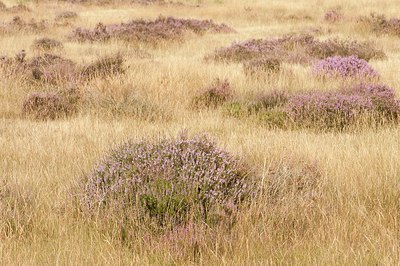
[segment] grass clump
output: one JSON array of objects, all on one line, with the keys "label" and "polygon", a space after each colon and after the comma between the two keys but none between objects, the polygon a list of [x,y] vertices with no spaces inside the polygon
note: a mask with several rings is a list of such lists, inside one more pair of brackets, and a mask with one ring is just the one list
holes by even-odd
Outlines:
[{"label": "grass clump", "polygon": [[61,49],[63,48],[63,44],[61,42],[50,38],[45,37],[43,38],[42,38],[35,40],[32,46],[34,49],[39,50],[47,51],[55,49]]},{"label": "grass clump", "polygon": [[193,105],[197,108],[205,107],[208,108],[215,108],[220,105],[232,98],[234,93],[232,88],[228,80],[222,80],[218,78],[208,87],[199,92],[198,95],[193,98]]}]

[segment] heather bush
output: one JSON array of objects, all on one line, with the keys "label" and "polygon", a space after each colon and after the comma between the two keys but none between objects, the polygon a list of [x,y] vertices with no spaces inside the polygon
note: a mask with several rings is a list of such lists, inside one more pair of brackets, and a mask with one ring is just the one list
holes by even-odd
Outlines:
[{"label": "heather bush", "polygon": [[114,213],[110,213],[110,209],[126,218],[120,221],[121,227],[129,228],[128,224],[133,221],[141,223],[140,227],[159,229],[169,228],[191,222],[205,222],[212,225],[224,217],[228,217],[238,209],[241,203],[253,194],[249,173],[238,159],[217,147],[216,143],[206,136],[187,137],[183,134],[174,139],[144,140],[137,142],[129,141],[121,145],[110,152],[91,170],[85,181],[85,193],[82,199],[84,210],[106,216],[112,219]]},{"label": "heather bush", "polygon": [[126,23],[107,25],[100,23],[93,29],[78,28],[74,30],[70,38],[79,41],[105,41],[111,39],[120,39],[128,41],[139,41],[143,42],[156,43],[163,40],[175,40],[181,38],[185,32],[192,32],[196,34],[202,34],[206,32],[225,33],[230,33],[235,31],[233,29],[224,24],[217,24],[210,20],[183,19],[179,19],[171,17],[160,17],[153,21],[142,20],[136,20]]},{"label": "heather bush", "polygon": [[17,65],[17,68],[22,69],[26,74],[28,78],[35,81],[39,81],[51,84],[63,84],[67,82],[72,82],[76,81],[76,65],[73,61],[69,60],[57,55],[47,53],[34,57]]},{"label": "heather bush", "polygon": [[365,60],[361,59],[356,56],[351,56],[345,57],[335,56],[333,57],[329,57],[320,61],[313,65],[313,73],[320,76],[329,77],[366,77],[373,78],[379,76],[378,72],[371,67]]},{"label": "heather bush", "polygon": [[363,83],[347,88],[342,89],[342,93],[353,94],[357,94],[362,96],[370,100],[373,106],[374,113],[380,117],[384,117],[390,120],[398,117],[400,113],[400,101],[396,97],[395,90],[385,85],[379,84],[370,84]]},{"label": "heather bush", "polygon": [[335,23],[342,20],[344,17],[342,13],[339,10],[335,9],[331,9],[333,10],[328,10],[324,15],[324,20],[331,23]]},{"label": "heather bush", "polygon": [[0,10],[5,10],[7,7],[4,3],[0,1]]},{"label": "heather bush", "polygon": [[40,92],[36,92],[27,96],[23,103],[22,112],[24,116],[40,120],[55,119],[66,115],[68,109],[63,100],[61,96],[56,93],[51,92],[47,93]]},{"label": "heather bush", "polygon": [[42,32],[48,28],[48,26],[47,22],[43,20],[39,22],[38,22],[33,19],[31,21],[27,22],[23,20],[20,16],[16,16],[9,22],[5,22],[0,24],[0,33],[7,34],[13,34],[19,32],[26,32],[30,33],[34,32],[39,33],[37,32]]},{"label": "heather bush", "polygon": [[123,68],[124,58],[120,53],[116,53],[116,54],[105,56],[98,59],[92,63],[82,67],[80,72],[80,76],[84,79],[93,79],[91,78],[110,76],[121,73],[124,73],[124,66]]},{"label": "heather bush", "polygon": [[215,108],[233,97],[233,90],[230,84],[227,80],[216,79],[211,86],[207,88],[202,90],[198,95],[194,97],[193,101],[193,105],[198,108],[201,107]]},{"label": "heather bush", "polygon": [[58,13],[55,18],[55,21],[59,22],[62,21],[75,19],[79,16],[78,15],[76,12],[72,11],[63,11],[65,12]]},{"label": "heather bush", "polygon": [[239,43],[234,43],[229,46],[218,49],[211,54],[206,56],[205,60],[210,60],[226,62],[244,62],[255,59],[267,57],[268,58],[279,58],[280,62],[301,63],[309,63],[322,58],[335,55],[346,56],[355,55],[366,60],[375,59],[381,59],[385,57],[383,51],[377,49],[370,43],[345,40],[331,39],[320,41],[316,39],[311,35],[307,34],[291,34],[279,38],[271,39],[255,39]]},{"label": "heather bush", "polygon": [[308,52],[311,56],[316,58],[323,59],[334,56],[348,56],[355,55],[359,58],[368,61],[372,59],[382,59],[387,58],[385,54],[382,50],[376,49],[372,43],[368,42],[361,42],[350,40],[328,39],[328,40],[317,42],[315,42],[308,47]]},{"label": "heather bush", "polygon": [[33,45],[32,45],[34,49],[41,50],[46,50],[59,49],[63,48],[63,44],[59,41],[49,38],[42,38],[34,41]]},{"label": "heather bush", "polygon": [[246,75],[252,76],[265,73],[272,73],[276,72],[280,70],[281,63],[279,59],[275,58],[258,58],[247,61],[243,65],[244,71]]},{"label": "heather bush", "polygon": [[373,13],[368,17],[366,16],[359,18],[358,22],[363,25],[366,25],[371,31],[376,33],[379,34],[390,34],[398,36],[400,36],[400,19],[396,18],[392,18],[388,20],[384,15],[380,14]]}]

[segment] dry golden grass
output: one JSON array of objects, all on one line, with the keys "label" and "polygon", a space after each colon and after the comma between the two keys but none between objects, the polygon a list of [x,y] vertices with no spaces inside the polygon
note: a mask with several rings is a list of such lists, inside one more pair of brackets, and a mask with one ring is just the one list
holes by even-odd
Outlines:
[{"label": "dry golden grass", "polygon": [[[291,91],[310,89],[326,89],[339,86],[340,82],[325,82],[312,78],[307,67],[284,65],[284,70],[266,81],[257,81],[246,78],[240,65],[205,63],[202,58],[216,48],[229,44],[233,41],[259,37],[278,36],[316,26],[322,30],[321,39],[332,36],[349,37],[360,40],[372,40],[388,54],[388,60],[370,62],[381,74],[382,83],[400,89],[398,37],[388,36],[377,37],[355,26],[354,18],[374,11],[392,16],[400,9],[399,1],[343,1],[291,0],[283,1],[248,0],[192,1],[190,6],[141,6],[122,4],[101,7],[72,5],[53,1],[35,3],[27,2],[34,12],[23,14],[24,18],[53,19],[59,11],[72,10],[80,15],[73,25],[93,27],[97,22],[116,23],[136,18],[156,18],[159,14],[166,15],[211,19],[228,24],[238,30],[237,34],[207,34],[203,36],[191,36],[183,43],[166,44],[156,48],[113,41],[106,43],[79,43],[67,41],[66,36],[74,26],[55,27],[42,34],[17,33],[0,37],[0,49],[3,54],[13,55],[25,48],[29,56],[36,53],[30,48],[33,40],[45,36],[60,40],[64,43],[63,55],[79,63],[91,61],[101,55],[122,51],[127,57],[129,68],[123,77],[95,80],[82,89],[103,93],[117,99],[128,93],[134,93],[160,107],[170,114],[170,119],[149,121],[126,117],[104,117],[99,113],[82,110],[70,118],[53,121],[31,121],[20,116],[23,98],[30,92],[42,88],[11,77],[5,77],[0,80],[0,227],[0,260],[2,265],[65,264],[137,265],[160,264],[248,265],[253,264],[358,264],[383,264],[394,265],[400,263],[400,129],[398,125],[377,129],[366,129],[342,133],[322,133],[303,130],[272,130],[252,122],[227,117],[219,110],[195,112],[189,108],[192,97],[216,78],[228,79],[239,95],[276,88],[285,88]],[[170,242],[154,237],[146,238],[146,231],[130,246],[121,244],[116,233],[105,234],[97,223],[82,216],[71,195],[80,179],[110,147],[129,138],[139,138],[158,133],[174,136],[185,128],[191,133],[209,132],[228,150],[244,158],[256,171],[260,178],[260,187],[268,189],[267,182],[262,182],[269,168],[291,157],[317,163],[322,175],[318,188],[320,196],[311,201],[299,199],[289,199],[280,204],[271,204],[262,192],[252,203],[250,208],[242,211],[232,231],[209,229],[197,233],[196,247],[190,242]],[[339,5],[349,20],[336,24],[329,24],[323,21],[324,12]],[[9,21],[13,15],[0,12],[1,21]],[[9,6],[15,1],[4,1]]]}]

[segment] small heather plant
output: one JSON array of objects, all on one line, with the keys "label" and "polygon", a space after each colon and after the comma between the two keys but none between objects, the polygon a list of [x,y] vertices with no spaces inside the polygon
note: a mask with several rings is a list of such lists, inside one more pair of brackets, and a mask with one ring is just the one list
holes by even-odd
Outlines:
[{"label": "small heather plant", "polygon": [[78,16],[79,15],[75,12],[71,11],[65,11],[63,12],[62,12],[56,15],[55,20],[56,21],[63,21],[76,19]]},{"label": "small heather plant", "polygon": [[235,31],[233,29],[224,24],[217,24],[210,20],[183,19],[179,19],[171,17],[160,17],[153,21],[142,20],[136,20],[126,23],[107,25],[100,23],[92,30],[90,29],[78,28],[74,30],[70,38],[77,41],[106,41],[112,39],[120,39],[128,41],[138,41],[152,43],[156,43],[163,40],[176,40],[181,38],[187,32],[192,32],[196,34],[202,34],[206,32],[223,33],[230,33]]},{"label": "small heather plant", "polygon": [[276,58],[259,58],[251,60],[250,60],[244,63],[243,65],[244,71],[246,75],[252,76],[263,73],[272,73],[277,72],[280,70],[281,64],[280,60]]},{"label": "small heather plant", "polygon": [[[108,217],[112,217],[111,208],[118,213],[133,213],[139,222],[148,221],[148,225],[142,223],[142,228],[152,224],[161,229],[191,222],[205,222],[212,224],[224,216],[230,216],[252,193],[249,172],[245,169],[240,161],[225,151],[217,147],[216,143],[206,136],[187,137],[185,134],[172,139],[146,140],[138,142],[128,141],[110,152],[94,167],[85,180],[85,192],[82,200],[83,208],[89,212],[104,214]],[[124,223],[130,223],[127,219]]]},{"label": "small heather plant", "polygon": [[351,56],[345,57],[336,56],[332,57],[329,57],[318,62],[313,66],[313,73],[320,76],[331,77],[346,77],[344,78],[353,77],[366,77],[373,78],[379,76],[378,72],[371,67],[364,59],[360,59],[356,56]]},{"label": "small heather plant", "polygon": [[124,61],[124,57],[119,53],[114,54],[106,56],[100,58],[92,63],[88,65],[84,66],[80,72],[80,76],[85,79],[91,79],[96,77],[100,77],[111,76],[120,73],[124,73],[124,66],[123,68]]},{"label": "small heather plant", "polygon": [[41,120],[54,119],[67,115],[68,108],[65,104],[64,100],[59,94],[51,92],[47,93],[40,92],[36,92],[27,96],[23,103],[22,112],[24,116],[29,117]]},{"label": "small heather plant", "polygon": [[379,34],[389,34],[393,35],[400,36],[400,19],[396,18],[387,19],[383,14],[379,14],[373,13],[368,17],[364,16],[364,17],[359,18],[358,22],[361,24],[366,25],[371,31],[376,33]]},{"label": "small heather plant", "polygon": [[368,42],[360,42],[353,40],[328,39],[324,41],[319,42],[315,42],[308,47],[308,53],[313,57],[320,59],[324,59],[328,57],[337,56],[349,56],[354,55],[361,59],[368,61],[372,59],[383,59],[386,57],[385,53],[381,50],[377,49],[372,43]]},{"label": "small heather plant", "polygon": [[38,22],[33,19],[31,21],[27,22],[23,20],[20,16],[15,16],[10,22],[2,23],[0,26],[0,33],[7,34],[14,34],[20,32],[30,32],[28,33],[37,32],[42,32],[48,28],[48,26],[47,22],[43,20]]},{"label": "small heather plant", "polygon": [[220,105],[233,97],[233,90],[228,80],[222,80],[218,78],[214,81],[212,85],[201,92],[193,99],[193,103],[195,107],[207,107],[214,108]]},{"label": "small heather plant", "polygon": [[32,45],[34,49],[41,50],[46,50],[59,49],[63,48],[63,44],[59,41],[49,38],[42,38],[34,41],[33,45]]},{"label": "small heather plant", "polygon": [[324,20],[331,23],[335,23],[342,20],[344,17],[342,13],[337,9],[330,9],[332,10],[328,10],[324,15]]},{"label": "small heather plant", "polygon": [[6,10],[7,6],[2,2],[0,0],[0,10]]}]

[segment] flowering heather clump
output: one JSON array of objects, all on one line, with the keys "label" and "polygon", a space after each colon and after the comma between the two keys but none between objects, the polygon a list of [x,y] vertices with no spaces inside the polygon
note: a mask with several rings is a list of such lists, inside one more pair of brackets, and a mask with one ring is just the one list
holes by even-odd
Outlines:
[{"label": "flowering heather clump", "polygon": [[156,42],[162,40],[172,40],[181,38],[185,32],[193,32],[197,34],[202,34],[208,31],[219,33],[227,33],[234,32],[233,29],[224,24],[217,24],[210,20],[182,19],[178,19],[171,17],[160,17],[153,21],[136,20],[126,23],[107,25],[100,23],[92,30],[90,29],[78,28],[73,31],[71,38],[78,41],[105,41],[111,39],[120,39],[130,41]]},{"label": "flowering heather clump", "polygon": [[42,81],[47,83],[56,84],[75,80],[76,76],[76,67],[75,63],[68,59],[63,58],[57,55],[51,54],[46,53],[46,54],[34,57],[26,62],[21,64],[22,69],[24,69],[27,73],[33,80]]},{"label": "flowering heather clump", "polygon": [[[243,201],[252,193],[248,173],[239,161],[227,152],[218,148],[216,144],[206,136],[197,136],[190,138],[183,134],[173,139],[163,139],[156,141],[145,140],[138,142],[129,141],[113,150],[99,162],[87,177],[85,188],[85,195],[81,201],[88,211],[98,212],[104,209],[104,214],[110,217],[110,207],[119,213],[133,213],[145,226],[154,223],[159,227],[163,228],[193,221],[214,222],[218,217],[218,213],[222,211],[227,215],[236,210]],[[152,221],[146,224],[146,220]]]},{"label": "flowering heather clump", "polygon": [[243,66],[245,74],[250,76],[255,75],[261,73],[271,73],[276,72],[280,70],[281,63],[279,59],[275,58],[255,58],[257,59],[250,60],[244,63]]},{"label": "flowering heather clump", "polygon": [[361,17],[358,22],[367,25],[370,29],[372,31],[378,34],[390,34],[400,36],[400,19],[396,18],[392,18],[388,20],[384,15],[380,14],[373,13],[368,17]]},{"label": "flowering heather clump", "polygon": [[33,45],[32,45],[34,49],[43,50],[50,50],[58,48],[63,48],[63,44],[59,41],[53,39],[47,38],[42,38],[34,41]]},{"label": "flowering heather clump", "polygon": [[230,84],[228,80],[224,80],[216,79],[212,85],[204,90],[198,95],[194,98],[193,102],[196,107],[210,107],[214,108],[233,97],[233,91]]},{"label": "flowering heather clump", "polygon": [[206,59],[210,60],[229,62],[245,62],[256,58],[271,57],[279,58],[283,62],[308,63],[318,59],[336,55],[345,56],[356,55],[360,58],[367,60],[374,58],[381,59],[386,55],[380,50],[376,49],[372,44],[365,42],[350,41],[331,39],[324,41],[320,41],[316,39],[311,35],[307,34],[300,34],[298,35],[288,35],[280,38],[272,39],[255,39],[239,43],[234,43],[230,46],[218,49],[211,55],[206,56]]},{"label": "flowering heather clump", "polygon": [[327,11],[324,16],[324,20],[331,23],[335,23],[343,19],[344,16],[343,15],[339,10],[333,9],[328,11]]},{"label": "flowering heather clump", "polygon": [[379,75],[376,70],[374,70],[364,59],[360,59],[356,56],[352,56],[346,57],[334,56],[336,57],[331,57],[321,60],[313,66],[313,72],[317,75],[331,77],[369,77],[371,78],[380,76]]},{"label": "flowering heather clump", "polygon": [[117,53],[118,54],[103,57],[88,65],[83,67],[83,68],[80,73],[81,77],[85,79],[91,79],[97,77],[101,77],[108,76],[124,72],[124,70],[123,66],[124,60],[121,54]]},{"label": "flowering heather clump", "polygon": [[35,119],[55,119],[59,117],[63,116],[67,114],[68,109],[62,97],[56,93],[44,93],[36,92],[31,94],[24,100],[23,105],[22,112],[25,116],[34,118]]},{"label": "flowering heather clump", "polygon": [[4,3],[0,1],[0,10],[5,10],[7,7]]},{"label": "flowering heather clump", "polygon": [[346,94],[338,92],[331,92],[315,91],[296,95],[290,98],[287,105],[287,109],[288,113],[294,122],[304,126],[320,126],[330,128],[342,128],[353,122],[357,116],[365,113],[369,113],[373,111],[374,107],[371,99],[365,97],[357,94]]},{"label": "flowering heather clump", "polygon": [[324,41],[319,42],[315,42],[308,47],[308,52],[314,57],[321,59],[334,56],[348,56],[355,55],[359,58],[368,61],[372,59],[382,59],[386,57],[385,53],[381,50],[375,48],[372,43],[368,42],[360,42],[353,40],[328,39]]},{"label": "flowering heather clump", "polygon": [[396,118],[400,113],[400,100],[396,99],[395,90],[385,85],[379,84],[368,84],[362,83],[353,87],[342,89],[343,93],[354,94],[362,95],[371,101],[374,109],[375,113],[381,116],[389,118]]}]

